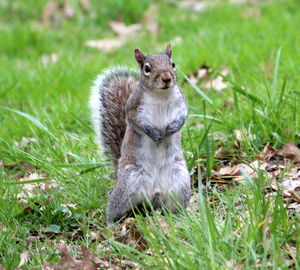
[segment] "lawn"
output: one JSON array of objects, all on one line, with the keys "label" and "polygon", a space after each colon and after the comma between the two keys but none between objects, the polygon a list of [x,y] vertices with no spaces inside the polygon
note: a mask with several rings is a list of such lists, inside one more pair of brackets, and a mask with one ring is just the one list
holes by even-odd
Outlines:
[{"label": "lawn", "polygon": [[[159,269],[300,269],[300,149],[300,63],[300,5],[299,1],[178,1],[174,0],[82,1],[70,0],[65,6],[62,1],[54,1],[46,7],[47,0],[0,0],[0,269],[69,269]],[[101,70],[116,65],[125,65],[137,68],[133,52],[137,47],[147,54],[162,52],[170,41],[173,47],[173,59],[176,64],[179,82],[189,103],[189,118],[182,130],[182,142],[193,185],[193,194],[189,209],[177,215],[154,213],[146,217],[137,216],[111,228],[106,227],[105,210],[108,196],[115,183],[111,167],[96,145],[90,119],[88,101],[92,81]]]}]

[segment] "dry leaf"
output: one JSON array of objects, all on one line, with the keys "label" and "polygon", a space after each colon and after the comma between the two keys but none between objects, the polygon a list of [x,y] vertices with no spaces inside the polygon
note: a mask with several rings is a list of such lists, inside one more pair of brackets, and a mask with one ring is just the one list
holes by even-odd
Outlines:
[{"label": "dry leaf", "polygon": [[189,202],[189,206],[187,207],[187,211],[189,211],[195,213],[199,211],[199,195],[198,193],[194,193],[191,197]]},{"label": "dry leaf", "polygon": [[211,70],[207,65],[203,65],[199,67],[198,70],[190,74],[189,75],[190,80],[194,83],[197,84],[201,78],[202,79],[205,81],[211,80],[210,79],[209,74],[211,71]]},{"label": "dry leaf", "polygon": [[297,259],[297,252],[296,247],[294,247],[290,245],[287,243],[284,245],[286,246],[286,250],[291,257],[292,258],[295,260]]},{"label": "dry leaf", "polygon": [[205,86],[205,88],[212,88],[218,91],[222,91],[224,89],[228,87],[227,82],[226,84],[223,80],[223,77],[219,76],[218,77],[211,81],[206,83]]},{"label": "dry leaf", "polygon": [[237,164],[233,166],[229,167],[231,166],[221,168],[218,173],[221,176],[231,176],[234,178],[243,178],[243,176],[240,171],[240,169],[242,169],[251,177],[257,177],[256,170],[260,168],[259,163],[257,160],[251,163],[252,164],[247,165],[243,163]]},{"label": "dry leaf", "polygon": [[233,109],[234,101],[234,99],[233,98],[229,98],[229,99],[224,100],[223,106],[224,108]]},{"label": "dry leaf", "polygon": [[141,251],[145,250],[148,246],[148,244],[144,237],[142,233],[138,230],[136,220],[133,218],[126,218],[124,222],[120,231],[115,231],[114,234],[116,240],[122,243],[136,248],[140,251]]},{"label": "dry leaf", "polygon": [[112,21],[109,25],[110,25],[111,29],[118,35],[119,39],[123,39],[127,40],[132,38],[136,36],[138,31],[141,30],[142,26],[139,24],[125,25],[124,23],[120,22],[116,22]]},{"label": "dry leaf", "polygon": [[197,13],[200,12],[204,11],[207,7],[208,6],[208,2],[199,1],[195,0],[184,0],[186,1],[181,1],[179,2],[179,6],[183,8],[190,8],[192,11]]},{"label": "dry leaf", "polygon": [[0,223],[0,230],[4,232],[8,232],[9,229],[1,222]]},{"label": "dry leaf", "polygon": [[296,162],[300,162],[300,149],[292,142],[290,142],[285,145],[280,153],[285,158],[294,160]]},{"label": "dry leaf", "polygon": [[211,75],[212,69],[206,65],[203,65],[199,67],[197,71],[190,74],[189,75],[190,80],[194,83],[198,85],[199,81],[202,82],[202,85],[204,89],[214,89],[218,91],[221,91],[228,87],[227,83],[224,82],[223,77],[223,76],[227,76],[229,72],[229,69],[225,67],[221,71],[221,75],[214,77]]},{"label": "dry leaf", "polygon": [[48,67],[51,64],[55,64],[59,59],[58,55],[54,53],[53,53],[49,55],[42,55],[41,57],[41,61],[44,67]]},{"label": "dry leaf", "polygon": [[[159,15],[160,10],[159,6],[155,4],[151,4],[145,12],[143,18],[143,22],[146,26],[146,28],[150,33],[153,38],[156,38],[158,32],[159,26],[158,22],[157,22]],[[172,44],[174,45],[173,41]]]},{"label": "dry leaf", "polygon": [[44,8],[42,21],[44,24],[48,24],[51,20],[56,12],[58,8],[58,4],[57,1],[48,1]]},{"label": "dry leaf", "polygon": [[259,20],[261,18],[261,14],[260,9],[251,7],[244,9],[243,12],[241,14],[242,17],[256,19],[254,20]]},{"label": "dry leaf", "polygon": [[[59,185],[54,181],[44,181],[46,182],[30,183],[26,183],[22,185],[23,189],[17,196],[20,199],[29,198],[27,197],[31,198],[41,193],[46,193],[50,191],[52,187],[56,187]],[[19,179],[19,181],[26,181],[31,180],[42,179],[47,178],[47,174],[30,173],[29,175]]]},{"label": "dry leaf", "polygon": [[300,192],[300,178],[296,179],[298,180],[284,180],[282,183],[282,187],[286,190],[292,192],[296,192],[296,193]]},{"label": "dry leaf", "polygon": [[21,142],[14,141],[14,145],[18,147],[25,148],[29,145],[29,144],[37,142],[37,139],[33,138],[29,138],[23,137],[21,138]]},{"label": "dry leaf", "polygon": [[42,267],[43,270],[49,269],[58,270],[66,269],[67,270],[96,270],[97,268],[93,262],[93,256],[87,249],[82,247],[83,259],[79,260],[73,257],[72,256],[69,252],[67,247],[65,244],[61,244],[57,246],[57,248],[61,255],[61,262],[57,264],[53,264],[45,263]]},{"label": "dry leaf", "polygon": [[269,162],[271,159],[272,158],[276,155],[277,155],[278,151],[274,148],[269,146],[269,144],[267,144],[264,148],[261,154],[259,156],[258,154],[258,159],[264,161]]},{"label": "dry leaf", "polygon": [[108,52],[121,47],[124,45],[125,41],[120,39],[104,39],[102,40],[90,40],[86,42],[86,46],[100,50],[106,52]]},{"label": "dry leaf", "polygon": [[296,213],[300,214],[300,203],[298,202],[293,202],[292,204],[291,202],[288,206],[288,209],[291,210],[295,211]]},{"label": "dry leaf", "polygon": [[25,251],[26,252],[22,252],[20,255],[20,261],[18,267],[19,268],[25,264],[26,264],[27,261],[29,257],[29,252]]},{"label": "dry leaf", "polygon": [[75,15],[73,8],[69,5],[69,1],[67,0],[64,1],[63,14],[66,19],[70,19],[74,17]]},{"label": "dry leaf", "polygon": [[207,89],[212,88],[218,91],[221,91],[228,87],[228,84],[223,81],[223,76],[227,76],[229,72],[229,69],[227,68],[223,68],[221,72],[222,75],[222,76],[218,76],[215,79],[207,80],[204,86]]},{"label": "dry leaf", "polygon": [[168,234],[170,230],[170,226],[169,225],[163,218],[159,217],[153,221],[156,223],[158,222],[160,224],[158,225],[160,229],[161,229],[164,234]]},{"label": "dry leaf", "polygon": [[141,25],[139,24],[128,25],[128,26],[121,22],[110,22],[110,26],[115,33],[117,34],[117,38],[108,39],[96,40],[92,40],[86,41],[86,46],[100,50],[106,52],[108,52],[121,47],[129,40],[136,37],[137,33],[141,29]]},{"label": "dry leaf", "polygon": [[240,4],[244,4],[251,3],[255,4],[253,3],[258,3],[262,1],[263,0],[230,0],[229,3],[234,4],[238,4],[236,5]]},{"label": "dry leaf", "polygon": [[248,139],[249,140],[255,140],[256,138],[256,136],[252,134],[247,130],[234,130],[234,134],[237,140],[239,141],[243,141]]},{"label": "dry leaf", "polygon": [[[83,258],[79,260],[75,258],[70,254],[66,245],[63,243],[57,246],[57,248],[61,255],[61,261],[57,264],[45,263],[42,267],[43,270],[85,270],[108,269],[129,269],[137,266],[137,264],[128,260],[121,260],[117,258],[110,257],[106,260],[96,257],[85,247],[81,247]],[[122,268],[118,266],[122,264]]]},{"label": "dry leaf", "polygon": [[90,9],[90,4],[89,0],[80,0],[81,7],[84,12],[88,12]]},{"label": "dry leaf", "polygon": [[180,44],[182,41],[182,37],[178,36],[177,36],[173,39],[172,39],[170,43],[173,45],[171,46],[174,46]]}]

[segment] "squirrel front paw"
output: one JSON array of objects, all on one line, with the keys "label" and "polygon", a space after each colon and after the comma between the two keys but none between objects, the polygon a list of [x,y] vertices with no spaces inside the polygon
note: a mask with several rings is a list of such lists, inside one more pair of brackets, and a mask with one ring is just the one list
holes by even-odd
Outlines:
[{"label": "squirrel front paw", "polygon": [[167,126],[166,131],[166,136],[168,136],[172,135],[180,130],[183,125],[185,121],[185,117],[186,116],[182,115],[177,118],[177,119]]},{"label": "squirrel front paw", "polygon": [[151,139],[157,143],[160,143],[162,139],[162,136],[161,131],[160,131],[156,128],[151,126],[147,126],[146,129],[146,133]]},{"label": "squirrel front paw", "polygon": [[168,136],[174,134],[177,130],[177,125],[176,127],[175,122],[173,122],[173,123],[167,126],[166,131],[166,136]]}]

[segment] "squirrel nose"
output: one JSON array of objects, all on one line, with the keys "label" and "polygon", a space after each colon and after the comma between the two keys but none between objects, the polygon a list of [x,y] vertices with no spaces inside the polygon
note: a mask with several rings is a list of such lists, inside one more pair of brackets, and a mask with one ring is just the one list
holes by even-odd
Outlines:
[{"label": "squirrel nose", "polygon": [[171,74],[168,72],[165,72],[161,73],[161,78],[164,83],[169,83],[171,80]]}]

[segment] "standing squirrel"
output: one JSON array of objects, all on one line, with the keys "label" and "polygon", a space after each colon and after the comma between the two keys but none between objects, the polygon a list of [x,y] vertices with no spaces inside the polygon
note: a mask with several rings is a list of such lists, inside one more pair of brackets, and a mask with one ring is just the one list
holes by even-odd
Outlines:
[{"label": "standing squirrel", "polygon": [[118,181],[110,196],[106,211],[107,221],[110,224],[130,213],[133,208],[150,203],[155,209],[164,207],[173,212],[177,212],[180,207],[187,207],[191,194],[191,186],[189,173],[187,169],[181,145],[180,129],[184,124],[188,114],[188,108],[182,92],[177,83],[175,65],[171,58],[172,50],[169,43],[164,54],[144,55],[139,49],[135,49],[135,58],[139,65],[140,72],[123,67],[106,70],[96,78],[90,98],[90,105],[92,113],[92,118],[98,142],[111,158],[117,170]]}]

